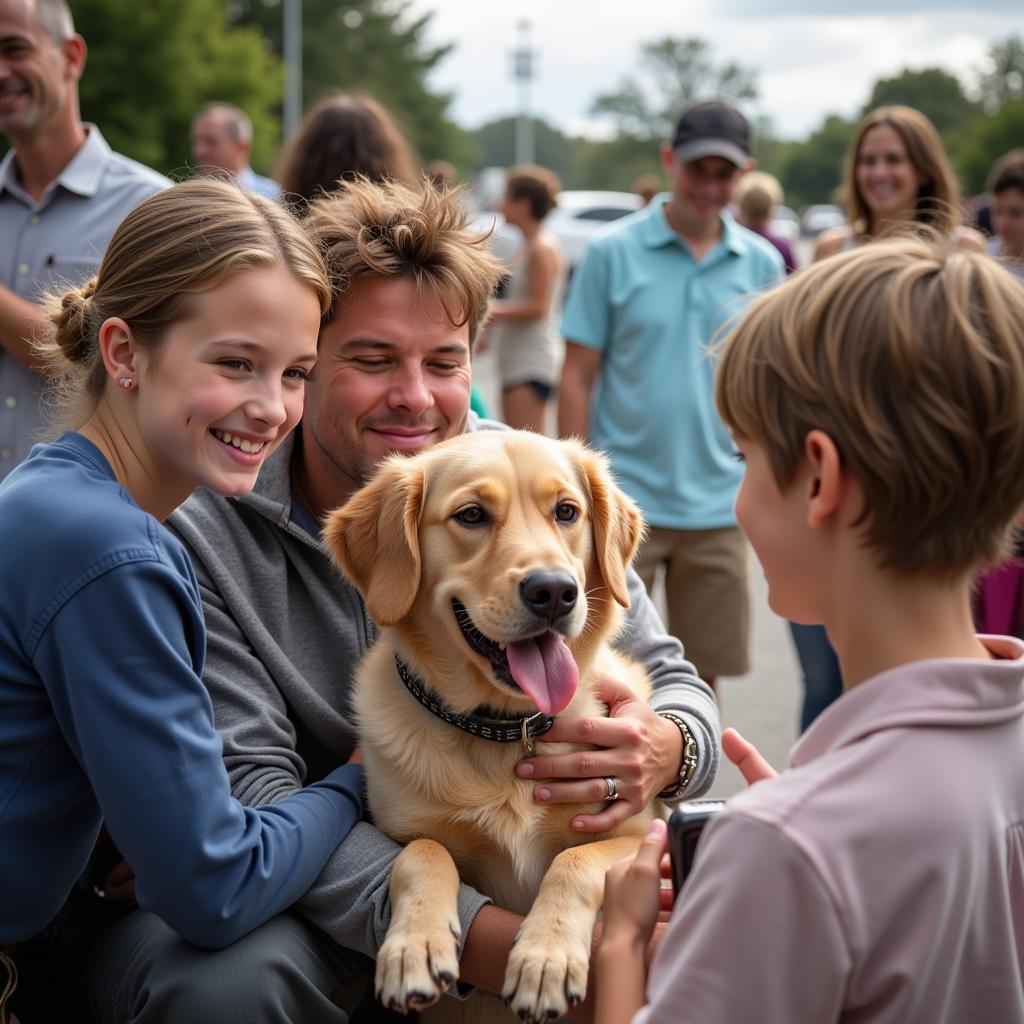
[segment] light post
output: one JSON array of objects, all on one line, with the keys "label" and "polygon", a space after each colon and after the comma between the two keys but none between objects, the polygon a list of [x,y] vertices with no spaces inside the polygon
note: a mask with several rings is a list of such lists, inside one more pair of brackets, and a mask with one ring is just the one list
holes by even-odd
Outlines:
[{"label": "light post", "polygon": [[515,144],[515,163],[520,164],[534,163],[534,126],[529,107],[530,89],[535,71],[535,52],[530,47],[530,21],[520,20],[517,27],[519,36],[517,47],[512,52],[512,75],[519,87],[519,110],[516,123]]},{"label": "light post", "polygon": [[302,113],[302,0],[283,0],[283,51],[285,78],[285,91],[283,109],[283,127],[285,139],[291,138],[298,127]]}]

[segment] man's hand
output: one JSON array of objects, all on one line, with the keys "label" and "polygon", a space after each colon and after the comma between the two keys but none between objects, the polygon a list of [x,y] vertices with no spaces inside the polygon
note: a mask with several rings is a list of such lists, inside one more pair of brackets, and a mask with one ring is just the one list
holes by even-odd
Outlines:
[{"label": "man's hand", "polygon": [[774,777],[778,774],[750,742],[745,739],[733,728],[728,728],[722,732],[721,741],[723,753],[739,770],[749,785]]},{"label": "man's hand", "polygon": [[626,684],[607,676],[599,676],[597,694],[609,707],[609,717],[571,717],[557,720],[551,730],[544,735],[543,741],[580,743],[596,748],[557,754],[542,755],[520,761],[516,770],[518,777],[545,780],[535,788],[535,800],[544,803],[585,803],[605,800],[608,790],[606,778],[616,779],[619,797],[598,814],[576,816],[571,824],[575,831],[590,833],[604,832],[642,811],[676,774],[681,754],[681,738],[677,726],[659,716]]}]

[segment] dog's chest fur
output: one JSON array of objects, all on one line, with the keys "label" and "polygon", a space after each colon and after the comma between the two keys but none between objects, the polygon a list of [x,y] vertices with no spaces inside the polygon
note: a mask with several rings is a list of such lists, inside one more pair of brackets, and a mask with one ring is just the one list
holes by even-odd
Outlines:
[{"label": "dog's chest fur", "polygon": [[[354,699],[364,751],[370,808],[376,826],[402,844],[417,838],[433,838],[449,850],[464,881],[508,909],[525,915],[553,858],[558,852],[585,839],[569,827],[574,814],[595,811],[595,805],[543,805],[534,800],[535,781],[516,778],[514,765],[527,754],[521,743],[498,743],[473,736],[441,720],[419,705],[396,676],[391,645],[380,641],[364,660],[357,676]],[[603,715],[606,709],[590,693],[582,691],[565,714]],[[537,753],[573,749],[568,744],[547,744],[537,740]]]}]

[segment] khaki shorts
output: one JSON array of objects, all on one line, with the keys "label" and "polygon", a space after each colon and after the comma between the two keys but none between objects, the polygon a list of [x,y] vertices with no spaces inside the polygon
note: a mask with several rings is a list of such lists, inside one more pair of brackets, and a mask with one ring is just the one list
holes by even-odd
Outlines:
[{"label": "khaki shorts", "polygon": [[698,530],[681,530],[654,527],[636,556],[635,567],[650,593],[659,567],[664,566],[669,631],[681,640],[687,658],[694,663],[703,678],[741,675],[749,671],[750,606],[747,541],[738,527]]}]

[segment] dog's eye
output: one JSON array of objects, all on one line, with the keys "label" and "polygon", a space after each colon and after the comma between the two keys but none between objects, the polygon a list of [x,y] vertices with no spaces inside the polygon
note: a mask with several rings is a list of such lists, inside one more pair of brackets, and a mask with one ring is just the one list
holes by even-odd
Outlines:
[{"label": "dog's eye", "polygon": [[472,505],[464,508],[455,513],[453,518],[464,525],[475,526],[484,524],[486,521],[486,514],[480,506],[476,505]]},{"label": "dog's eye", "polygon": [[578,508],[573,504],[566,502],[562,502],[557,505],[555,511],[555,517],[559,522],[568,523],[573,523],[577,521],[580,513]]}]

